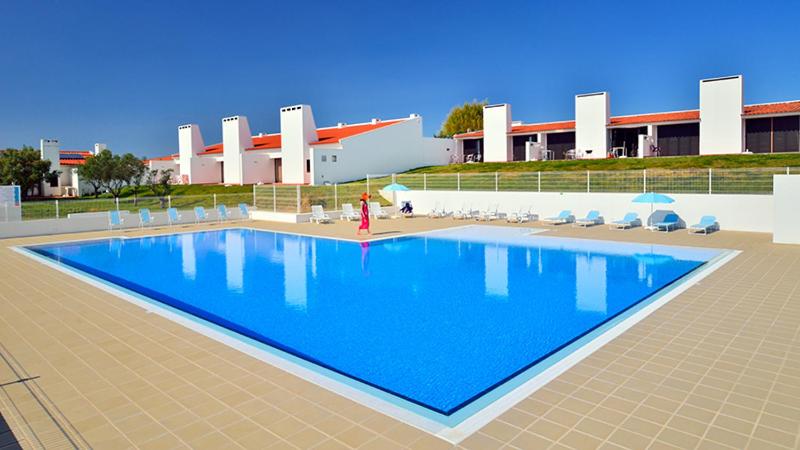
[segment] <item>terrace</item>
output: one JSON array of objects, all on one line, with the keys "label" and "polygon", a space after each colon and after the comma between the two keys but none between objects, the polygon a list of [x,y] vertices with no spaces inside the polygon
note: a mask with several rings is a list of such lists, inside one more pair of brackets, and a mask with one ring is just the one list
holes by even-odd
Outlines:
[{"label": "terrace", "polygon": [[[0,366],[3,383],[0,410],[23,447],[63,446],[109,448],[219,447],[300,448],[450,448],[451,444],[191,330],[15,252],[10,247],[39,243],[110,236],[106,232],[0,240],[0,340],[4,364]],[[596,448],[797,448],[800,431],[800,352],[797,347],[800,325],[799,247],[771,244],[769,234],[723,231],[703,237],[682,233],[656,234],[637,229],[622,233],[596,227],[585,229],[529,225],[546,229],[545,235],[646,243],[737,249],[741,254],[458,444],[459,448]],[[452,219],[377,220],[373,231],[378,238],[462,225]],[[355,227],[344,223],[323,225],[253,222],[248,227],[351,239]],[[114,232],[126,236],[173,232],[160,230]],[[180,231],[210,228],[184,225]]]}]

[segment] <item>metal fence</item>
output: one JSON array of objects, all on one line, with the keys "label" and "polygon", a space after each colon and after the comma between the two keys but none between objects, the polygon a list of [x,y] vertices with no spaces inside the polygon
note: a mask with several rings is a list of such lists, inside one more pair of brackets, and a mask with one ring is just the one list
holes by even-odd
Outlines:
[{"label": "metal fence", "polygon": [[566,171],[417,174],[369,175],[363,180],[349,183],[318,186],[272,185],[253,186],[253,192],[245,193],[158,197],[79,199],[22,202],[22,220],[64,218],[70,214],[106,211],[116,209],[134,212],[143,207],[156,211],[168,208],[188,209],[198,206],[214,208],[219,204],[233,206],[244,202],[260,210],[293,213],[309,213],[312,205],[320,205],[329,210],[339,210],[344,202],[356,206],[363,192],[368,192],[375,201],[386,203],[378,193],[383,187],[395,181],[413,190],[562,192],[626,193],[647,192],[710,194],[771,194],[774,174],[800,174],[800,167],[777,168],[715,169],[685,169],[673,170],[655,169],[616,171]]},{"label": "metal fence", "polygon": [[124,198],[96,198],[87,199],[83,198],[33,201],[22,201],[22,220],[52,219],[67,218],[71,214],[102,212],[113,210],[126,210],[134,213],[143,208],[148,208],[153,212],[165,210],[170,207],[181,209],[190,209],[196,206],[202,206],[206,208],[215,208],[220,204],[225,204],[229,207],[234,207],[240,203],[254,204],[254,193],[248,192],[244,193],[195,195],[180,196]]}]

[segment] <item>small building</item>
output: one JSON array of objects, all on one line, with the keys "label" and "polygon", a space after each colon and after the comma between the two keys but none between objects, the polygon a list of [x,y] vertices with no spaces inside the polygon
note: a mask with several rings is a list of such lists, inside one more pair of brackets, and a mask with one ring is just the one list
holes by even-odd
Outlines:
[{"label": "small building", "polygon": [[79,196],[91,190],[88,186],[80,181],[77,168],[85,163],[87,157],[94,155],[107,148],[106,144],[98,143],[94,144],[93,150],[61,150],[59,141],[55,139],[40,139],[40,146],[41,159],[51,161],[51,170],[60,172],[59,177],[51,182],[44,182],[39,193],[43,196]]},{"label": "small building", "polygon": [[424,137],[422,130],[422,118],[415,113],[403,118],[389,120],[373,119],[368,122],[353,124],[338,123],[334,126],[317,128],[311,106],[307,105],[294,105],[280,109],[280,133],[252,135],[246,116],[233,116],[222,119],[222,142],[206,146],[199,127],[196,123],[178,126],[179,153],[173,155],[147,160],[150,169],[173,169],[182,184],[196,184],[213,183],[237,184],[277,183],[317,185],[350,181],[364,178],[368,174],[386,174],[423,166],[445,164],[454,160],[455,146],[454,140]]},{"label": "small building", "polygon": [[621,157],[635,157],[800,152],[800,101],[743,105],[744,83],[742,75],[701,80],[699,84],[699,109],[622,116],[610,116],[610,95],[606,92],[583,94],[575,96],[575,116],[573,120],[529,124],[512,121],[511,104],[488,105],[484,107],[483,130],[455,135],[457,156],[460,161],[469,162],[475,161],[498,162],[551,159],[571,159]]}]

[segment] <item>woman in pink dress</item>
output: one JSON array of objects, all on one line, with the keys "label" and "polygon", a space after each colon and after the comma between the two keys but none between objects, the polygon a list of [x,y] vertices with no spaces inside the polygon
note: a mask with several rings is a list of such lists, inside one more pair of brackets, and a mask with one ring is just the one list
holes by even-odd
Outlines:
[{"label": "woman in pink dress", "polygon": [[361,214],[361,222],[357,231],[357,235],[360,235],[362,230],[366,230],[367,234],[370,235],[370,223],[368,203],[369,197],[368,193],[363,193],[360,200]]}]

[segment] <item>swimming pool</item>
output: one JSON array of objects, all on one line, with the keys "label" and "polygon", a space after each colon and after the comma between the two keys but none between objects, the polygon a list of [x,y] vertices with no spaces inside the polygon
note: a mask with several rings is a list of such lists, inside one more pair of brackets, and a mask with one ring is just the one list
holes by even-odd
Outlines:
[{"label": "swimming pool", "polygon": [[482,226],[470,226],[366,243],[239,228],[138,238],[116,238],[28,247],[31,252],[266,345],[383,394],[451,427],[473,414],[481,399],[496,397],[503,386],[578,343],[723,253],[715,249],[662,246],[540,236],[528,229]]}]

